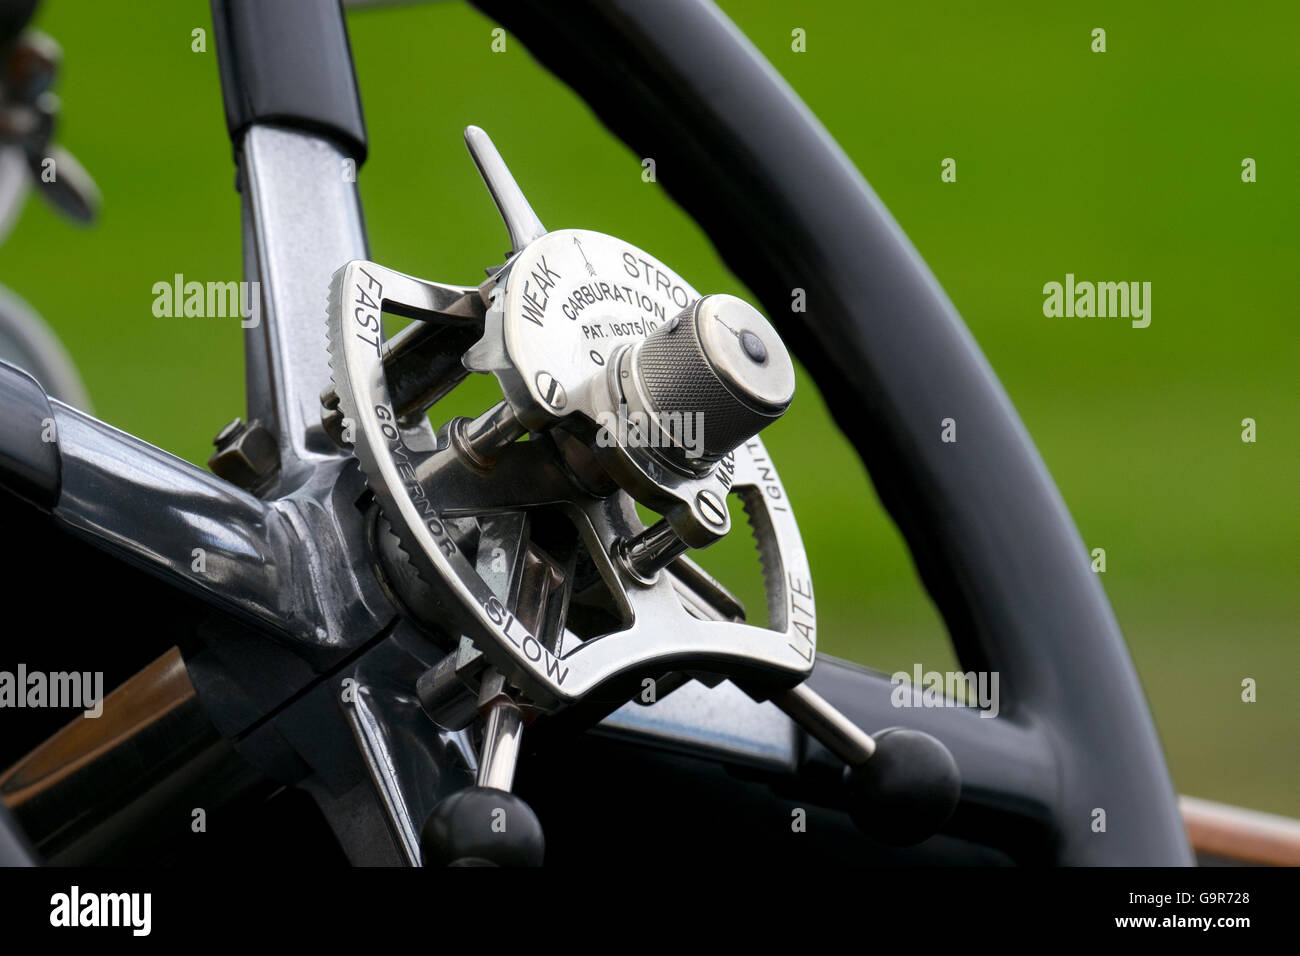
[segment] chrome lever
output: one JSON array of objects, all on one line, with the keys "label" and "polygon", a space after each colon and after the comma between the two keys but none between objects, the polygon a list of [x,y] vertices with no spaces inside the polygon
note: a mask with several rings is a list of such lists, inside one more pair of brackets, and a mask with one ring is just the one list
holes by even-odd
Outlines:
[{"label": "chrome lever", "polygon": [[511,255],[518,252],[548,232],[534,211],[487,133],[478,126],[466,126],[464,134],[469,151],[507,228],[511,243]]}]

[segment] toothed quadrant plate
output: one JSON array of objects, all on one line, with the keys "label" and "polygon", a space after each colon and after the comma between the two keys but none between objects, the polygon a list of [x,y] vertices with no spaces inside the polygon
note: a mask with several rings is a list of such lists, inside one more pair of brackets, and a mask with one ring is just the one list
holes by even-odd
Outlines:
[{"label": "toothed quadrant plate", "polygon": [[[609,684],[662,675],[670,670],[705,671],[733,676],[756,694],[800,683],[812,670],[816,643],[815,608],[807,560],[786,492],[761,440],[753,438],[720,463],[712,479],[720,493],[735,492],[741,497],[758,541],[768,597],[769,627],[701,619],[688,613],[665,573],[650,588],[623,581],[633,621],[626,629],[571,645],[556,656],[522,625],[480,576],[439,512],[436,488],[425,489],[417,479],[430,457],[455,452],[428,448],[398,425],[382,364],[382,311],[416,315],[436,299],[428,283],[360,259],[337,271],[329,296],[328,321],[332,373],[341,413],[353,423],[354,451],[377,502],[420,577],[434,589],[447,616],[446,630],[463,633],[541,708],[555,709],[575,702]],[[616,345],[646,335],[699,296],[695,290],[651,256],[610,236],[568,229],[536,240],[513,261],[488,313],[486,334],[465,364],[480,371],[497,371],[508,398],[511,381],[541,413],[559,395],[537,377],[547,371],[575,400],[602,374],[602,364]]]}]

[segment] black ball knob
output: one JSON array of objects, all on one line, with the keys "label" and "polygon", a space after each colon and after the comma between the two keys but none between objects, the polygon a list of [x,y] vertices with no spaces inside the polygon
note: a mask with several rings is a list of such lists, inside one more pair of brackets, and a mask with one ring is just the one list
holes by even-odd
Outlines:
[{"label": "black ball knob", "polygon": [[890,728],[873,735],[877,745],[873,756],[863,763],[845,768],[845,782],[851,797],[849,812],[856,825],[863,833],[880,843],[893,846],[911,846],[937,833],[951,816],[958,803],[961,791],[960,774],[955,759],[943,743],[926,733],[904,728]]},{"label": "black ball knob", "polygon": [[513,793],[491,788],[473,786],[458,791],[439,801],[425,822],[421,835],[423,861],[426,866],[541,866],[544,854],[544,837],[540,823],[529,805]]}]

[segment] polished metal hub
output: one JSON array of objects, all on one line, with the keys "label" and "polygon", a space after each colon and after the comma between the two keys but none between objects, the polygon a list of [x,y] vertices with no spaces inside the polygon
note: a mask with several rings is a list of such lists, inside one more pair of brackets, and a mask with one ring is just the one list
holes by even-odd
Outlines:
[{"label": "polished metal hub", "polygon": [[[760,699],[799,683],[810,672],[815,655],[815,619],[807,560],[785,490],[757,432],[783,414],[794,394],[794,367],[777,334],[755,309],[732,295],[703,296],[663,262],[625,241],[588,230],[545,231],[485,134],[471,126],[466,140],[511,234],[510,259],[477,290],[447,286],[394,272],[373,262],[354,261],[336,273],[327,308],[333,384],[324,397],[326,430],[351,444],[385,521],[425,593],[406,596],[461,645],[446,676],[476,689],[487,674],[501,674],[527,707],[552,711],[604,688],[678,672],[734,678]],[[767,583],[770,626],[764,629],[700,607],[736,605],[725,591],[682,556],[688,549],[708,546],[730,531],[729,494],[741,499],[755,533]],[[453,419],[432,439],[423,421],[425,412],[466,370],[496,375],[504,400],[474,420]],[[420,338],[471,329],[480,320],[481,334],[445,381],[402,386],[410,401],[395,399],[393,383],[419,374]],[[560,514],[572,527],[571,541],[542,540],[543,514]],[[418,320],[392,340],[383,338],[384,311]],[[663,517],[647,529],[636,515],[635,501]],[[509,536],[501,537],[502,518],[520,517]]]}]

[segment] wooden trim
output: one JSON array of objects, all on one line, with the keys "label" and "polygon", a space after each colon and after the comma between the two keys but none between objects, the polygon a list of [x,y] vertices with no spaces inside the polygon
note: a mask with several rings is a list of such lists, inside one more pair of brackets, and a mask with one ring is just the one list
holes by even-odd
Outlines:
[{"label": "wooden trim", "polygon": [[1300,866],[1300,821],[1276,815],[1249,810],[1192,797],[1180,796],[1179,803],[1190,842],[1195,850],[1249,863],[1280,866]]}]

